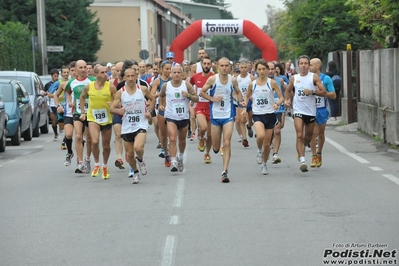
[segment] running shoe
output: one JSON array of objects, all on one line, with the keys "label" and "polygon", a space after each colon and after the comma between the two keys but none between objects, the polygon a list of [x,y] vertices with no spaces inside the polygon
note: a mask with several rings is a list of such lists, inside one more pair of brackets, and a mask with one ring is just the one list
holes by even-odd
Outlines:
[{"label": "running shoe", "polygon": [[251,139],[253,137],[254,133],[252,129],[252,127],[247,124],[246,125],[248,131],[248,135]]},{"label": "running shoe", "polygon": [[109,179],[110,175],[107,167],[102,167],[102,179]]},{"label": "running shoe", "polygon": [[224,153],[224,149],[223,145],[220,149],[220,154],[222,157]]},{"label": "running shoe", "polygon": [[85,170],[83,162],[78,164],[76,170],[75,168],[75,173],[85,173]]},{"label": "running shoe", "polygon": [[187,138],[190,138],[192,134],[192,133],[189,129],[187,133]]},{"label": "running shoe", "polygon": [[256,158],[256,162],[259,164],[261,164],[263,161],[263,151],[258,151]]},{"label": "running shoe", "polygon": [[85,159],[84,161],[85,173],[87,174],[91,172],[91,167],[90,160]]},{"label": "running shoe", "polygon": [[201,139],[199,139],[198,149],[200,152],[204,152],[205,148],[205,139],[203,138]]},{"label": "running shoe", "polygon": [[224,183],[229,183],[230,181],[228,177],[227,178],[228,171],[226,170],[227,171],[223,171],[221,175],[221,182]]},{"label": "running shoe", "polygon": [[140,172],[142,175],[146,175],[147,173],[146,163],[145,163],[143,159],[142,160],[141,162],[137,159]]},{"label": "running shoe", "polygon": [[240,134],[238,141],[239,142],[241,143],[243,140],[243,138]]},{"label": "running shoe", "polygon": [[184,169],[183,158],[179,158],[178,156],[177,160],[178,168],[179,172],[182,172]]},{"label": "running shoe", "polygon": [[66,150],[67,148],[65,142],[62,142],[61,145],[61,150]]},{"label": "running shoe", "polygon": [[211,157],[208,153],[204,155],[204,163],[206,164],[210,164],[211,162]]},{"label": "running shoe", "polygon": [[274,154],[272,160],[272,164],[276,164],[281,163],[281,158],[276,154]]},{"label": "running shoe", "polygon": [[120,169],[125,169],[123,160],[121,159],[117,159],[115,162],[115,166],[119,168]]},{"label": "running shoe", "polygon": [[190,141],[194,141],[195,139],[195,133],[192,133],[191,138],[190,136]]},{"label": "running shoe", "polygon": [[264,175],[268,175],[269,172],[268,171],[266,163],[262,163],[261,168],[261,174]]},{"label": "running shoe", "polygon": [[73,153],[71,154],[67,153],[65,158],[64,165],[65,166],[70,166],[71,164],[71,159],[72,159],[74,155]]},{"label": "running shoe", "polygon": [[310,145],[307,145],[305,148],[306,153],[307,152],[311,152],[311,148]]},{"label": "running shoe", "polygon": [[170,167],[171,165],[171,158],[169,154],[165,156],[165,164],[164,162],[165,167]]},{"label": "running shoe", "polygon": [[91,172],[92,177],[97,177],[99,173],[100,169],[100,166],[94,166],[92,173]]},{"label": "running shoe", "polygon": [[140,173],[136,173],[131,177],[133,177],[132,184],[138,184],[140,181]]},{"label": "running shoe", "polygon": [[315,166],[320,167],[321,167],[322,163],[322,155],[321,154],[317,154],[317,165]]},{"label": "running shoe", "polygon": [[133,178],[134,174],[134,172],[132,168],[130,168],[128,176],[128,178]]},{"label": "running shoe", "polygon": [[57,141],[58,139],[58,134],[56,134],[55,136],[54,134],[54,139],[52,140]]},{"label": "running shoe", "polygon": [[160,141],[156,147],[158,149],[162,148]]},{"label": "running shoe", "polygon": [[161,158],[165,158],[165,152],[163,148],[162,148],[158,156]]},{"label": "running shoe", "polygon": [[178,165],[177,161],[172,161],[171,165],[172,163],[171,171],[173,172],[177,172],[178,170]]},{"label": "running shoe", "polygon": [[249,145],[249,144],[247,140],[248,139],[243,139],[242,144],[244,147],[248,147]]},{"label": "running shoe", "polygon": [[312,168],[317,166],[318,161],[317,160],[317,155],[312,155],[312,160],[310,165]]},{"label": "running shoe", "polygon": [[300,170],[303,172],[307,172],[308,171],[306,162],[304,161],[302,162],[301,162],[300,166]]}]

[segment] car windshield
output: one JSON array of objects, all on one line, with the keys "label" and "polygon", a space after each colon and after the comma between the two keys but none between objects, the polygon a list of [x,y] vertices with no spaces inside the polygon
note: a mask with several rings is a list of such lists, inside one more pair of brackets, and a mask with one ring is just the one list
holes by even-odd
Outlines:
[{"label": "car windshield", "polygon": [[17,80],[21,82],[25,88],[29,95],[34,95],[33,92],[32,85],[30,77],[12,76],[1,76],[2,79],[6,79]]},{"label": "car windshield", "polygon": [[13,102],[13,90],[11,85],[7,83],[0,83],[0,98],[1,98],[3,102]]}]

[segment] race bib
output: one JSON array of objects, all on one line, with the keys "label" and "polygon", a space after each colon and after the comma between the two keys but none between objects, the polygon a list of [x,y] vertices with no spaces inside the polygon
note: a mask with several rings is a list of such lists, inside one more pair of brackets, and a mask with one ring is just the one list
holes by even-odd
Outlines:
[{"label": "race bib", "polygon": [[324,97],[316,96],[315,97],[316,103],[316,107],[319,108],[321,108],[326,107]]},{"label": "race bib", "polygon": [[108,116],[106,108],[101,108],[103,109],[94,109],[92,110],[92,114],[95,119],[96,123],[100,124],[108,122]]},{"label": "race bib", "polygon": [[139,123],[140,123],[140,116],[132,114],[128,114],[127,117],[127,121],[133,126],[134,126]]},{"label": "race bib", "polygon": [[[199,102],[208,102],[210,101],[200,96],[200,93],[202,88],[197,88],[197,94],[199,97]],[[209,94],[209,89],[207,92],[208,96]]]},{"label": "race bib", "polygon": [[[81,113],[79,112],[81,112],[80,99],[76,99],[76,104],[75,104],[77,112]],[[85,102],[84,110],[86,114],[87,113],[88,107],[88,100],[86,97]]]},{"label": "race bib", "polygon": [[260,96],[256,98],[256,100],[254,104],[256,104],[258,108],[262,109],[266,107],[269,103],[269,101],[266,95],[260,95]]},{"label": "race bib", "polygon": [[186,110],[186,107],[184,103],[174,103],[173,106],[173,117],[180,118],[178,117],[183,117],[188,110]]}]

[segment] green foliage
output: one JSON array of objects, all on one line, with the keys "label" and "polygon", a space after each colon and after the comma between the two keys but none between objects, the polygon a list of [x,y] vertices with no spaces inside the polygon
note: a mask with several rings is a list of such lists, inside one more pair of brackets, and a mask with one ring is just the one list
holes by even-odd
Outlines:
[{"label": "green foliage", "polygon": [[236,43],[233,37],[231,36],[214,36],[211,41],[211,46],[217,48],[217,52],[218,56],[222,57],[226,57],[233,61],[238,60],[239,60],[240,56],[240,53],[236,45]]},{"label": "green foliage", "polygon": [[[53,52],[48,53],[48,68],[58,68],[74,60],[81,59],[88,61],[95,61],[97,52],[101,46],[101,42],[98,36],[100,35],[99,24],[99,20],[95,18],[95,14],[88,9],[93,0],[45,0],[45,6],[47,42],[47,46],[64,46],[64,52],[57,53]],[[28,24],[31,31],[37,32],[36,0],[2,0],[0,3],[0,22],[11,21],[19,21],[25,24]]]},{"label": "green foliage", "polygon": [[19,22],[7,22],[4,24],[0,23],[0,70],[24,70],[33,71],[33,64],[31,42],[31,33],[28,27]]},{"label": "green foliage", "polygon": [[320,0],[316,1],[308,0],[295,0],[285,3],[287,7],[287,14],[286,19],[290,22],[285,25],[288,27],[278,30],[285,30],[291,38],[290,43],[295,45],[295,55],[306,54],[312,57],[325,58],[329,52],[339,50],[345,50],[346,44],[350,43],[353,50],[371,48],[372,43],[370,36],[367,32],[362,32],[358,30],[358,19],[351,11],[349,7],[345,4],[346,0]]},{"label": "green foliage", "polygon": [[[386,35],[395,35],[399,38],[399,1],[385,0],[347,0],[346,5],[350,7],[354,15],[358,16],[359,20],[359,25],[361,30],[366,29],[371,30],[372,34],[372,38],[378,42],[382,45],[386,45],[385,41]],[[397,40],[396,47],[397,47],[398,42]]]}]

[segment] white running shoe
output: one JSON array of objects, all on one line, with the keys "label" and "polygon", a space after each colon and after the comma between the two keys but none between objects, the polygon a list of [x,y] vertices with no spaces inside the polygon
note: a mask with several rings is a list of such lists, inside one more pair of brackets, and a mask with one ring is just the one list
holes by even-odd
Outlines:
[{"label": "white running shoe", "polygon": [[182,172],[184,169],[183,158],[179,158],[178,156],[177,160],[178,168],[179,172]]},{"label": "white running shoe", "polygon": [[138,184],[140,181],[140,173],[137,173],[133,175],[132,185],[133,184]]},{"label": "white running shoe", "polygon": [[273,154],[272,163],[272,164],[276,164],[281,163],[281,159],[276,153],[274,156]]},{"label": "white running shoe", "polygon": [[243,138],[240,134],[238,142],[242,142],[243,140]]},{"label": "white running shoe", "polygon": [[91,173],[91,165],[90,160],[86,160],[86,158],[84,161],[84,165],[86,173],[87,174]]},{"label": "white running shoe", "polygon": [[260,164],[263,162],[263,150],[262,152],[258,152],[256,158],[257,163]]},{"label": "white running shoe", "polygon": [[269,173],[267,168],[266,163],[262,163],[261,167],[261,171],[262,175],[268,175],[268,173]]},{"label": "white running shoe", "polygon": [[139,169],[141,174],[144,175],[148,174],[147,173],[146,163],[144,162],[144,158],[141,163],[139,160],[137,160],[138,162]]},{"label": "white running shoe", "polygon": [[300,170],[303,172],[307,172],[308,171],[306,161],[302,161],[300,164]]},{"label": "white running shoe", "polygon": [[70,166],[71,164],[71,159],[73,158],[74,154],[71,154],[67,153],[64,161],[64,166]]},{"label": "white running shoe", "polygon": [[173,160],[172,163],[171,171],[173,172],[177,172],[178,170],[178,162],[175,160]]},{"label": "white running shoe", "polygon": [[75,168],[75,173],[86,173],[85,168],[83,163],[78,163],[76,170]]},{"label": "white running shoe", "polygon": [[130,168],[128,176],[128,178],[133,178],[134,174],[134,172],[132,168]]}]

